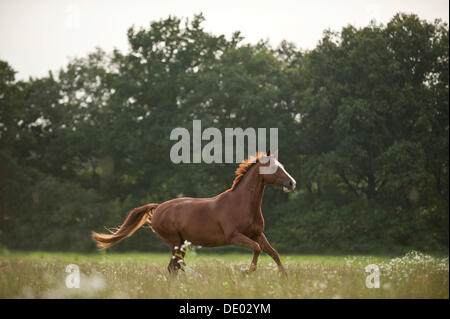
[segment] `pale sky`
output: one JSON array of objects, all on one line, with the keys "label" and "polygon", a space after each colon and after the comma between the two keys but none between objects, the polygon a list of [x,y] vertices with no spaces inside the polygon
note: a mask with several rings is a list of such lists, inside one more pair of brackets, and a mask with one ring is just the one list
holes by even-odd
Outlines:
[{"label": "pale sky", "polygon": [[245,42],[255,43],[261,39],[268,39],[272,45],[277,45],[284,39],[294,43],[302,49],[313,49],[321,38],[323,31],[328,28],[337,31],[347,24],[352,24],[359,27],[367,25],[372,18],[381,23],[387,23],[396,12],[414,13],[429,21],[439,18],[449,22],[449,0],[319,0],[311,1],[289,0],[229,0],[223,1],[201,0],[109,0],[0,0],[0,59],[5,60],[18,72],[16,79],[26,79],[30,76],[37,77],[47,75],[49,70],[55,71],[65,66],[71,57],[84,57],[98,46],[110,53],[114,47],[124,52],[128,50],[126,31],[131,26],[148,27],[150,21],[166,18],[171,14],[180,17],[191,17],[196,13],[202,12],[206,19],[203,25],[207,31],[217,35],[224,34],[229,38],[233,32],[239,30],[245,38]]}]

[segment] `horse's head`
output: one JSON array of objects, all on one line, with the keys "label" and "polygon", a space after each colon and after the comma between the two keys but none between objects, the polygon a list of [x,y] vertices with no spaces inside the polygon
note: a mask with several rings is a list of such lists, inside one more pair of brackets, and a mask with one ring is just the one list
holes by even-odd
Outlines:
[{"label": "horse's head", "polygon": [[296,186],[296,182],[294,178],[285,170],[284,165],[279,162],[274,155],[270,155],[270,151],[268,151],[265,157],[259,159],[260,165],[260,174],[266,184],[273,184],[282,187],[285,192],[289,192],[290,190],[294,190]]}]

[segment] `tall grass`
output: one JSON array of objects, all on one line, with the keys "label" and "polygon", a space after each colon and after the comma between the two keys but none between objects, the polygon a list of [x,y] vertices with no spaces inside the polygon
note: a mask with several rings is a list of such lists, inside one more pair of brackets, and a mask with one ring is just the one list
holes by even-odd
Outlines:
[{"label": "tall grass", "polygon": [[[437,258],[413,252],[401,257],[393,259],[369,256],[338,257],[328,256],[282,256],[288,275],[288,279],[281,277],[276,266],[268,256],[261,256],[256,272],[246,274],[252,255],[233,254],[229,255],[200,255],[189,251],[186,258],[187,268],[176,276],[170,275],[167,270],[169,254],[108,254],[88,255],[56,253],[9,253],[5,252],[0,254],[0,298],[449,298],[449,258]],[[67,264],[75,264],[79,266],[81,274],[80,288],[67,288],[65,282],[68,275],[65,271]],[[380,288],[367,289],[365,267],[369,264],[377,264],[380,270]]]}]

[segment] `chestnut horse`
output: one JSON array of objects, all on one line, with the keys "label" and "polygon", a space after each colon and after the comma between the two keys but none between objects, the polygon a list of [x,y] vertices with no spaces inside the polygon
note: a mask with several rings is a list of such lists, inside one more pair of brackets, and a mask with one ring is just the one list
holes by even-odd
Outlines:
[{"label": "chestnut horse", "polygon": [[[177,272],[181,267],[180,263],[184,263],[185,250],[180,248],[186,239],[194,245],[209,247],[214,247],[226,245],[236,245],[250,248],[253,252],[253,258],[249,271],[255,271],[259,254],[263,251],[271,256],[277,264],[280,271],[286,276],[285,270],[276,251],[271,246],[263,233],[264,227],[264,220],[261,209],[263,195],[266,184],[273,184],[283,187],[284,191],[294,190],[296,182],[286,171],[281,163],[268,151],[266,154],[262,153],[242,162],[236,170],[236,177],[230,189],[212,198],[178,198],[167,201],[161,204],[149,204],[133,209],[118,230],[112,234],[100,234],[93,232],[92,236],[99,248],[106,248],[131,235],[144,224],[148,222],[161,239],[168,243],[172,251],[172,256],[168,268],[169,272]],[[260,173],[260,168],[271,165],[271,173]]]}]

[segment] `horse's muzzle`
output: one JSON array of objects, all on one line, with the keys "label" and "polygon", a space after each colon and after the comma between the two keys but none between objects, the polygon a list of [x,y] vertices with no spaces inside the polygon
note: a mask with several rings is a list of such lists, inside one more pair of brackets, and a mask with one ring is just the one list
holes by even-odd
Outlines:
[{"label": "horse's muzzle", "polygon": [[285,192],[289,192],[290,190],[294,190],[296,186],[296,183],[294,181],[290,180],[286,181],[285,180],[282,184],[282,187]]}]

